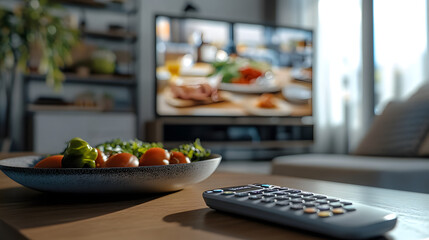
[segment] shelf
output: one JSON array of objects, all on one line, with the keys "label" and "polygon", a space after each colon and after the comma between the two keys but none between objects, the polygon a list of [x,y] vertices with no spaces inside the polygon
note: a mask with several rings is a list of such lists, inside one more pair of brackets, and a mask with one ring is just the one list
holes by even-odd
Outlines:
[{"label": "shelf", "polygon": [[[100,84],[104,85],[125,86],[135,86],[136,82],[133,77],[117,75],[91,75],[87,77],[82,77],[75,74],[68,73],[65,74],[66,78],[64,83],[88,84]],[[36,74],[30,74],[28,75],[24,75],[24,80],[29,81],[46,81],[46,75]]]},{"label": "shelf", "polygon": [[30,112],[43,112],[52,111],[59,112],[57,111],[66,112],[71,112],[75,111],[86,112],[106,112],[125,113],[132,113],[134,112],[130,109],[122,109],[124,110],[117,109],[107,110],[102,107],[98,106],[90,107],[85,107],[73,105],[47,105],[29,104],[27,107],[27,111]]},{"label": "shelf", "polygon": [[136,33],[132,32],[122,31],[99,31],[87,30],[83,30],[82,32],[82,36],[84,37],[88,37],[96,39],[105,39],[115,41],[126,41],[135,42],[137,38],[137,37]]},{"label": "shelf", "polygon": [[95,1],[81,0],[59,0],[58,2],[65,6],[69,7],[84,8],[94,10],[109,11],[128,14],[136,14],[138,10],[134,9],[131,9],[125,8],[123,4],[117,3],[104,3]]}]

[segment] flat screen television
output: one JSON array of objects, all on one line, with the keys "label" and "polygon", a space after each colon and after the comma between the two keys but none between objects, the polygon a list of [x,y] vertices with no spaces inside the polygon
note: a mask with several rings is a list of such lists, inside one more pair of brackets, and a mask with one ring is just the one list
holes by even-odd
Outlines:
[{"label": "flat screen television", "polygon": [[217,20],[178,16],[155,15],[155,33],[156,91],[155,110],[158,117],[180,116],[189,117],[199,116],[224,117],[292,117],[296,118],[312,116],[313,50],[313,31],[309,29],[261,24]]}]

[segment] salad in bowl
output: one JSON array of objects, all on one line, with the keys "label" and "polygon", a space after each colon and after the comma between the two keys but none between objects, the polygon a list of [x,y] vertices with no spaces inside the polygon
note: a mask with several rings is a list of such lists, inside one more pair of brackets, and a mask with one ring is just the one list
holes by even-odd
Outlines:
[{"label": "salad in bowl", "polygon": [[161,143],[150,143],[137,140],[124,141],[117,139],[100,144],[93,147],[81,138],[73,138],[68,142],[65,150],[61,153],[48,156],[29,156],[5,159],[0,161],[0,169],[10,178],[23,186],[43,192],[76,193],[84,193],[88,194],[99,193],[143,193],[168,192],[180,190],[188,186],[202,181],[209,177],[216,169],[220,162],[222,157],[203,147],[198,139],[192,143],[184,144],[172,149],[165,149]]}]

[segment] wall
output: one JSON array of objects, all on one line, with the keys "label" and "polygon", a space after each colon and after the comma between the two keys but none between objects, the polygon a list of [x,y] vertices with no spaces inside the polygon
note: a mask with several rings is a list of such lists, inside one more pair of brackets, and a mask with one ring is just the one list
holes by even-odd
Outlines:
[{"label": "wall", "polygon": [[265,5],[263,0],[200,0],[196,1],[174,0],[147,0],[140,2],[139,11],[139,33],[138,68],[140,68],[138,77],[139,81],[138,86],[138,102],[140,125],[139,138],[144,138],[144,126],[145,122],[155,119],[154,108],[154,91],[155,87],[154,64],[154,14],[159,13],[178,15],[182,14],[182,10],[187,2],[190,2],[199,9],[198,14],[192,14],[192,16],[203,17],[236,21],[248,21],[253,22],[264,21],[264,9]]},{"label": "wall", "polygon": [[281,25],[287,25],[306,28],[315,29],[317,25],[317,10],[318,0],[276,0],[276,13],[275,11],[276,18],[276,22]]}]

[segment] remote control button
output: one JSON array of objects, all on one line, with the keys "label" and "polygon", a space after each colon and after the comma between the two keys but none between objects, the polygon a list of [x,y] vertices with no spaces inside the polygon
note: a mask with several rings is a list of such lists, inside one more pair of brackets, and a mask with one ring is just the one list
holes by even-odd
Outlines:
[{"label": "remote control button", "polygon": [[313,196],[315,194],[308,192],[303,192],[299,193],[299,194],[305,197],[309,196]]},{"label": "remote control button", "polygon": [[290,209],[295,210],[299,210],[303,209],[303,205],[299,204],[295,204],[291,205]]},{"label": "remote control button", "polygon": [[265,198],[260,200],[262,201],[260,202],[265,203],[271,203],[276,201],[272,198]]},{"label": "remote control button", "polygon": [[264,196],[266,198],[276,197],[275,196],[275,194],[273,193],[265,193],[261,195]]},{"label": "remote control button", "polygon": [[342,214],[346,212],[341,208],[336,208],[332,210],[332,214],[333,213],[336,215]]},{"label": "remote control button", "polygon": [[220,195],[234,195],[235,193],[236,192],[229,191],[225,191]]},{"label": "remote control button", "polygon": [[350,211],[354,211],[357,209],[351,206],[345,206],[342,208],[349,212]]},{"label": "remote control button", "polygon": [[241,193],[237,193],[236,192],[235,197],[246,197],[250,195],[246,192],[242,192]]},{"label": "remote control button", "polygon": [[342,206],[342,204],[338,202],[336,202],[328,204],[334,208],[341,208]]},{"label": "remote control button", "polygon": [[286,187],[280,187],[278,188],[277,189],[277,190],[281,191],[285,191],[290,189]]},{"label": "remote control button", "polygon": [[214,192],[210,190],[209,190],[204,192],[208,194],[210,194]]},{"label": "remote control button", "polygon": [[257,190],[249,192],[251,195],[261,194],[262,192],[262,190]]},{"label": "remote control button", "polygon": [[317,199],[326,199],[327,197],[323,195],[314,195],[313,197]]},{"label": "remote control button", "polygon": [[318,212],[317,211],[317,209],[312,207],[308,207],[310,208],[305,208],[304,211],[304,213],[311,214]]},{"label": "remote control button", "polygon": [[301,199],[293,199],[291,200],[290,201],[290,202],[295,203],[303,203],[303,200]]},{"label": "remote control button", "polygon": [[213,193],[220,193],[224,191],[221,189],[215,189],[211,191],[213,191]]},{"label": "remote control button", "polygon": [[255,200],[262,199],[262,196],[260,195],[251,195],[251,197],[250,195],[248,199],[251,200]]},{"label": "remote control button", "polygon": [[299,193],[302,191],[294,189],[288,189],[290,190],[286,190],[286,192],[293,193]]},{"label": "remote control button", "polygon": [[276,194],[275,192],[276,196],[281,196],[288,195],[288,193],[282,192],[276,192]]},{"label": "remote control button", "polygon": [[278,190],[272,189],[265,189],[261,191],[264,193],[276,192]]},{"label": "remote control button", "polygon": [[315,207],[316,206],[315,203],[310,202],[308,203],[304,203],[304,206],[307,207]]},{"label": "remote control button", "polygon": [[330,206],[325,204],[326,205],[321,205],[317,206],[318,209],[322,211],[326,211],[330,210]]},{"label": "remote control button", "polygon": [[277,196],[274,198],[281,201],[282,200],[289,200],[291,199],[287,196]]},{"label": "remote control button", "polygon": [[315,201],[317,202],[316,203],[322,204],[326,204],[329,202],[323,199],[319,199]]},{"label": "remote control button", "polygon": [[334,202],[338,202],[340,200],[333,198],[327,198],[326,200],[330,202],[330,203]]},{"label": "remote control button", "polygon": [[344,206],[352,205],[352,203],[351,202],[341,201],[340,203]]},{"label": "remote control button", "polygon": [[287,206],[291,203],[288,201],[277,201],[276,204],[278,206]]},{"label": "remote control button", "polygon": [[320,211],[319,213],[318,211],[318,216],[324,218],[332,216],[330,215],[332,214],[328,211]]},{"label": "remote control button", "polygon": [[316,199],[317,198],[307,197],[303,197],[302,199],[307,202],[315,201]]},{"label": "remote control button", "polygon": [[292,198],[302,198],[302,196],[300,195],[294,194],[290,194],[289,197]]},{"label": "remote control button", "polygon": [[260,186],[266,188],[268,188],[272,185],[265,184],[261,184]]}]

